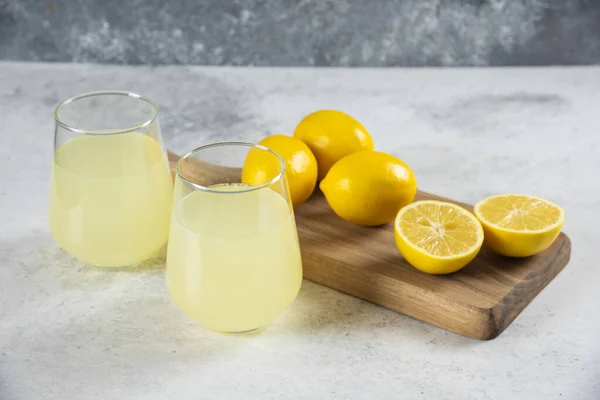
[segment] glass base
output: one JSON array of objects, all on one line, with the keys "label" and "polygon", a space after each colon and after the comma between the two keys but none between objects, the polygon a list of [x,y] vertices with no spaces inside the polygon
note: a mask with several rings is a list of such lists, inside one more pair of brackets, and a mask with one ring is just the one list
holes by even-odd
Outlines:
[{"label": "glass base", "polygon": [[85,264],[86,267],[91,269],[103,271],[120,271],[133,269],[142,265],[144,263],[137,263],[132,265],[124,266],[108,267]]},{"label": "glass base", "polygon": [[103,271],[119,271],[140,269],[144,268],[145,269],[151,268],[163,269],[165,268],[166,250],[166,246],[162,246],[159,250],[152,254],[149,258],[132,264],[120,266],[101,266],[88,263],[75,257],[78,260],[82,263],[88,268]]},{"label": "glass base", "polygon": [[266,327],[260,327],[254,329],[243,331],[232,332],[216,331],[215,332],[225,335],[239,336],[246,335],[252,335],[261,333]]}]

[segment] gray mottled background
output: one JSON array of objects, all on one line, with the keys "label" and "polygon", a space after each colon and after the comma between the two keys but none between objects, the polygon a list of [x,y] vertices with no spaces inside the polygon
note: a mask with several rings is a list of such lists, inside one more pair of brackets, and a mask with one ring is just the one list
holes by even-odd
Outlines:
[{"label": "gray mottled background", "polygon": [[600,1],[590,0],[253,0],[0,0],[0,59],[138,64],[260,65],[277,66],[468,66],[505,65],[595,64],[600,62]]}]

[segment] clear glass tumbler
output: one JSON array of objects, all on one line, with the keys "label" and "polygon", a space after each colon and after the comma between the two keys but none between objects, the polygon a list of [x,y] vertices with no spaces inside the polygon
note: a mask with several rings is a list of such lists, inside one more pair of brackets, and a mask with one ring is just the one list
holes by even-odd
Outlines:
[{"label": "clear glass tumbler", "polygon": [[83,94],[64,101],[55,110],[54,160],[51,179],[49,220],[51,233],[61,247],[79,260],[91,266],[110,268],[131,267],[156,255],[167,244],[172,196],[172,179],[160,132],[157,105],[150,100],[133,93],[116,91]]},{"label": "clear glass tumbler", "polygon": [[[228,333],[245,333],[265,327],[284,311],[296,298],[302,283],[302,264],[296,226],[285,171],[285,162],[278,154],[262,146],[246,143],[219,143],[197,148],[184,155],[177,164],[166,272],[168,289],[173,300],[184,312],[201,325],[212,330]],[[244,164],[258,166],[264,183],[259,185],[246,184]]]}]

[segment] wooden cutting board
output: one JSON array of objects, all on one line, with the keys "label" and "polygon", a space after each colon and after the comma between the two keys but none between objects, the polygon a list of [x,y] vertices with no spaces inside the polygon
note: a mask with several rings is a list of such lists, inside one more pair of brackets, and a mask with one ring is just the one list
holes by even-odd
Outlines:
[{"label": "wooden cutting board", "polygon": [[[317,190],[307,202],[295,210],[296,220],[302,254],[304,278],[309,280],[463,335],[477,339],[488,340],[497,337],[553,278],[562,270],[569,261],[571,246],[569,239],[563,232],[549,249],[533,257],[516,259],[500,256],[485,247],[469,265],[454,274],[441,276],[429,275],[416,270],[406,262],[396,248],[392,223],[382,227],[370,228],[354,225],[341,219],[332,212],[322,194]],[[472,210],[472,206],[419,191],[416,200],[431,199],[451,201]],[[172,171],[179,156],[169,152]]]}]

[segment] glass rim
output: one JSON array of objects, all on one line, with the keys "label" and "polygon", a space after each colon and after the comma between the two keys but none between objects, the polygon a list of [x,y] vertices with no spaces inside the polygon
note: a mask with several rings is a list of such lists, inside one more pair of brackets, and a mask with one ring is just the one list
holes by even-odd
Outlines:
[{"label": "glass rim", "polygon": [[[68,130],[76,133],[88,135],[107,135],[122,134],[132,132],[148,126],[154,122],[159,114],[158,105],[151,99],[130,91],[114,90],[101,90],[82,93],[71,97],[59,103],[54,110],[54,118],[56,123]],[[151,117],[145,121],[134,126],[119,129],[99,130],[93,130],[77,128],[66,123],[60,119],[58,113],[63,107],[86,98],[98,96],[110,96],[108,95],[119,96],[125,96],[134,98],[142,101],[150,105],[153,111]]]},{"label": "glass rim", "polygon": [[[200,190],[205,192],[223,194],[237,194],[250,192],[263,189],[281,180],[286,172],[286,163],[282,156],[278,153],[262,145],[249,142],[237,141],[232,142],[217,142],[197,147],[187,152],[177,161],[176,168],[176,175],[187,185],[197,190]],[[226,147],[229,146],[240,146],[258,149],[268,152],[275,156],[279,161],[281,168],[278,174],[267,182],[257,185],[253,185],[245,189],[230,191],[225,191],[212,189],[209,187],[198,184],[187,179],[181,172],[181,166],[183,162],[192,156],[207,149],[218,147]]]}]

